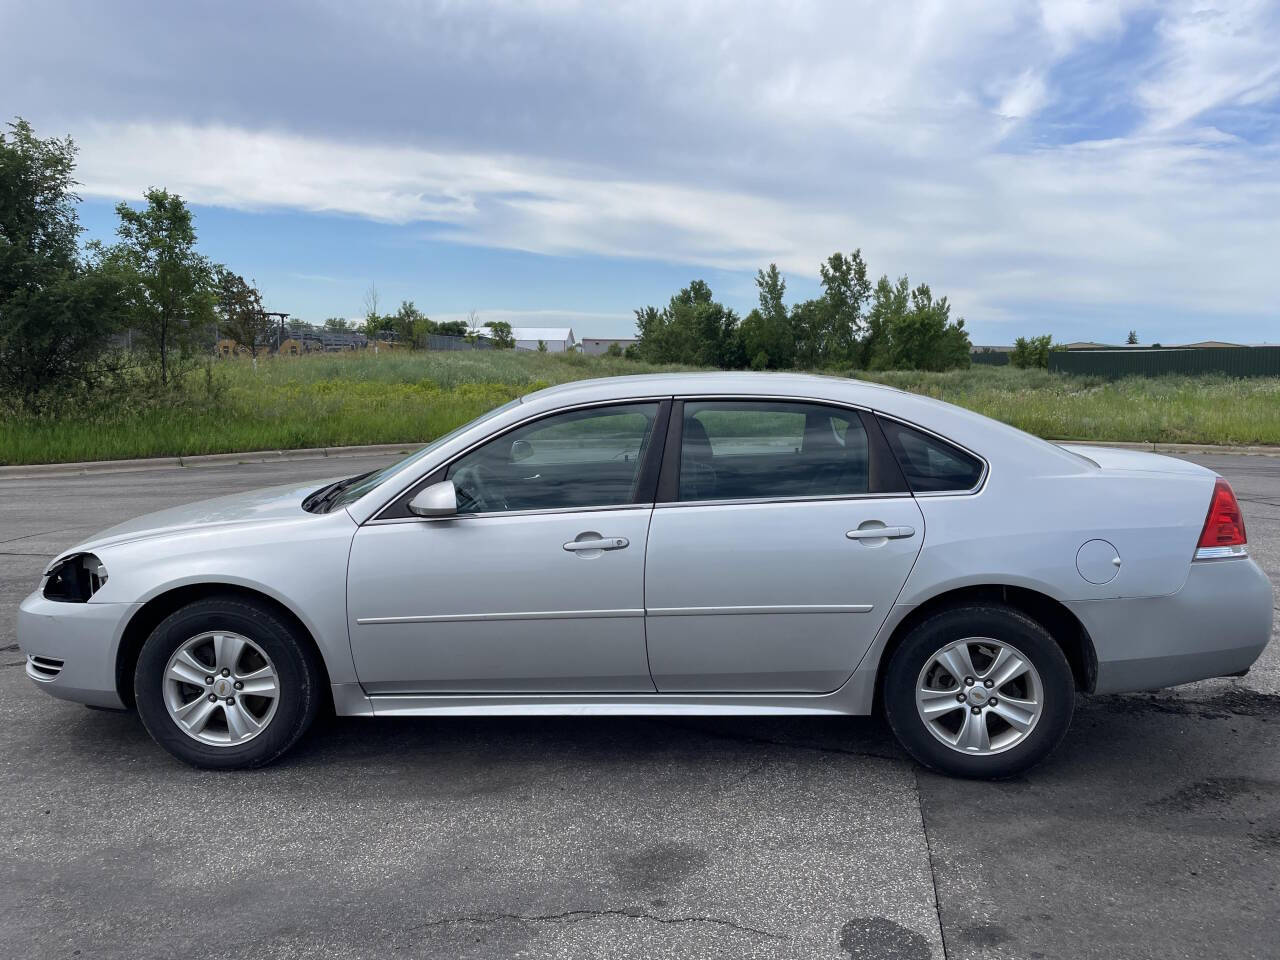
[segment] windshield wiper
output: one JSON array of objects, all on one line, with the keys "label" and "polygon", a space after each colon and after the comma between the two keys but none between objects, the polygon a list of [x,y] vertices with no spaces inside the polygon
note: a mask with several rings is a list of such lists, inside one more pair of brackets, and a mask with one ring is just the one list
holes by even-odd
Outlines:
[{"label": "windshield wiper", "polygon": [[362,474],[336,481],[310,494],[302,503],[303,509],[315,513],[324,513],[338,495],[350,486],[372,474],[375,471],[369,471]]}]

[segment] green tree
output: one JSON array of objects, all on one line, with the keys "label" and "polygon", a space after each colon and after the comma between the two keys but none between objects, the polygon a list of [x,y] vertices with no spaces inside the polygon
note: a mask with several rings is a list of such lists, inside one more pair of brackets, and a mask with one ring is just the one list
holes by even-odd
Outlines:
[{"label": "green tree", "polygon": [[876,284],[867,316],[865,333],[861,344],[862,366],[871,369],[890,369],[894,363],[892,333],[910,310],[910,291],[908,279],[904,276],[895,283],[891,283],[887,276],[882,276]]},{"label": "green tree", "polygon": [[934,300],[927,284],[920,284],[911,292],[911,308],[891,332],[892,350],[895,368],[937,371],[968,367],[971,362],[972,347],[962,319],[952,322],[950,318],[950,306],[946,297]]},{"label": "green tree", "polygon": [[860,365],[871,368],[913,367],[935,370],[969,366],[971,347],[963,319],[952,320],[946,296],[935,300],[927,284],[912,289],[906,276],[893,283],[883,275],[873,290],[861,252],[856,248],[851,254],[834,253],[819,266],[823,295],[786,307],[786,281],[775,262],[757,272],[758,306],[739,322],[735,314],[714,301],[709,286],[698,280],[673,297],[666,308],[646,307],[635,312],[638,335],[636,355],[654,363],[683,363],[726,368],[778,369]]},{"label": "green tree", "polygon": [[679,363],[727,368],[742,365],[737,313],[715,300],[710,288],[703,280],[694,280],[670,299],[668,305],[661,310],[651,306],[636,311],[638,338],[635,351],[639,358],[656,363]]},{"label": "green tree", "polygon": [[362,328],[366,336],[371,339],[389,339],[395,332],[394,315],[387,315],[370,314],[365,317]]},{"label": "green tree", "polygon": [[822,365],[824,337],[827,318],[822,299],[812,299],[791,305],[789,319],[790,330],[793,340],[793,365],[800,369],[813,369]]},{"label": "green tree", "polygon": [[852,362],[856,359],[858,343],[864,332],[864,315],[871,290],[867,267],[859,249],[846,256],[838,252],[832,254],[819,268],[821,282],[824,290],[822,298],[823,318],[819,351],[819,361],[823,366]]},{"label": "green tree", "polygon": [[544,353],[548,352],[548,348],[547,344],[545,340],[539,339],[537,342],[537,352]]},{"label": "green tree", "polygon": [[163,386],[180,375],[187,360],[214,335],[216,327],[214,267],[208,259],[196,251],[196,235],[192,215],[182,198],[163,189],[152,188],[145,193],[146,205],[138,211],[123,202],[117,205],[119,243],[104,252],[105,259],[128,277],[129,323],[155,362],[159,381]]},{"label": "green tree", "polygon": [[615,343],[610,343],[605,352],[605,355],[614,358],[621,358],[624,356],[622,347],[618,343],[614,342]]},{"label": "green tree", "polygon": [[735,312],[715,300],[711,288],[704,281],[695,280],[671,299],[667,311],[684,347],[679,362],[700,366],[728,368],[740,365],[740,348],[737,334],[738,318]]},{"label": "green tree", "polygon": [[794,366],[797,352],[797,339],[792,320],[784,301],[786,284],[776,264],[771,262],[767,270],[757,270],[756,283],[758,290],[759,306],[751,311],[741,324],[741,340],[745,355],[752,358],[751,364],[754,369],[785,369]]},{"label": "green tree", "polygon": [[866,267],[859,249],[847,256],[839,252],[834,253],[818,267],[824,294],[818,298],[795,304],[791,310],[791,326],[795,342],[795,366],[803,368],[814,368],[857,363],[859,341],[863,333],[865,309],[871,290]]},{"label": "green tree", "polygon": [[484,328],[490,330],[490,337],[497,349],[512,349],[515,345],[512,328],[509,322],[503,321],[490,321],[483,324]]},{"label": "green tree", "polygon": [[349,319],[341,317],[330,317],[325,319],[322,326],[326,331],[338,333],[351,331],[353,327]]},{"label": "green tree", "polygon": [[674,363],[683,347],[677,341],[676,331],[672,327],[667,312],[651,306],[635,310],[637,334],[636,352],[640,358],[653,363]]},{"label": "green tree", "polygon": [[970,366],[972,347],[962,319],[951,321],[949,304],[946,297],[935,300],[927,283],[912,289],[905,275],[894,284],[882,276],[875,289],[867,321],[867,332],[863,346],[866,365],[873,369],[913,369],[937,371]]},{"label": "green tree", "polygon": [[451,321],[432,322],[430,332],[438,335],[454,337],[466,337],[469,331],[466,321],[458,320]]},{"label": "green tree", "polygon": [[1014,348],[1010,355],[1010,363],[1014,366],[1020,368],[1047,368],[1048,364],[1049,353],[1053,348],[1051,335],[1047,334],[1031,338],[1019,337],[1015,340]]},{"label": "green tree", "polygon": [[1131,329],[1128,334],[1126,342],[1129,345],[1137,345],[1139,342],[1136,331]]},{"label": "green tree", "polygon": [[425,349],[428,343],[428,336],[435,331],[435,325],[427,316],[417,309],[413,301],[403,301],[396,313],[389,317],[389,327],[399,341],[415,349]]},{"label": "green tree", "polygon": [[76,149],[70,138],[38,139],[29,123],[19,118],[9,124],[9,134],[0,132],[0,397],[32,409],[66,400],[66,389],[76,387],[80,396],[98,386],[111,371],[108,337],[123,325],[125,304],[121,276],[99,261],[86,261],[77,246],[81,228],[77,217],[73,175]]},{"label": "green tree", "polygon": [[260,293],[254,285],[225,267],[218,267],[215,272],[218,324],[220,331],[238,345],[248,349],[252,357],[256,358],[259,350],[266,345],[273,328],[273,321],[265,315]]}]

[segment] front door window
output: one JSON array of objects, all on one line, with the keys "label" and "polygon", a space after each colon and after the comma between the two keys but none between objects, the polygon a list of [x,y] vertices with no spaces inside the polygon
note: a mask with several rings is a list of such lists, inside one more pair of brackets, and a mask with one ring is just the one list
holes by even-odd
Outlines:
[{"label": "front door window", "polygon": [[534,510],[562,510],[634,504],[643,460],[651,439],[660,404],[654,402],[590,408],[547,417],[505,433],[454,462],[446,475],[456,486],[460,514]]}]

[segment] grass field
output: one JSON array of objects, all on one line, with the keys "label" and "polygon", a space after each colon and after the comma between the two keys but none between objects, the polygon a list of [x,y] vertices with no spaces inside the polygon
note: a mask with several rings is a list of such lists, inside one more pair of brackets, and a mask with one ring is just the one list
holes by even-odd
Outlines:
[{"label": "grass field", "polygon": [[[344,354],[259,360],[256,367],[243,360],[215,362],[211,377],[193,376],[188,394],[170,404],[129,407],[109,406],[96,413],[52,419],[6,416],[0,431],[0,463],[17,464],[430,440],[496,405],[543,386],[588,377],[669,370],[615,358],[505,352],[480,353]],[[1121,440],[1239,444],[1280,444],[1280,380],[1175,377],[1110,381],[1007,368],[978,367],[945,373],[895,372],[856,375],[956,403],[1050,439]]]}]

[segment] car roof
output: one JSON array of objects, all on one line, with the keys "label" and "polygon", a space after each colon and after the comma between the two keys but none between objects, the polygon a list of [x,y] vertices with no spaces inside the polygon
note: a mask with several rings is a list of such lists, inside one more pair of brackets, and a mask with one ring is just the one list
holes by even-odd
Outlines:
[{"label": "car roof", "polygon": [[921,426],[990,459],[988,451],[1003,459],[1044,466],[1050,463],[1078,469],[1080,458],[1049,442],[968,409],[938,399],[850,377],[777,372],[695,371],[621,376],[575,381],[539,390],[522,398],[537,412],[575,404],[672,395],[749,395],[821,400],[860,406]]},{"label": "car roof", "polygon": [[497,434],[521,422],[565,408],[624,400],[687,396],[756,396],[822,401],[866,408],[927,429],[983,457],[990,463],[1017,472],[1081,472],[1088,460],[998,421],[953,404],[879,384],[843,377],[788,373],[697,371],[609,377],[571,382],[532,392],[489,418],[461,430],[433,451],[427,461],[407,461],[376,488],[346,509],[359,524],[370,518],[386,502],[386,489],[400,489],[487,434]]},{"label": "car roof", "polygon": [[886,393],[901,394],[896,388],[845,377],[789,373],[725,371],[698,371],[617,376],[575,381],[549,387],[524,396],[524,402],[538,404],[547,399],[558,405],[569,398],[574,402],[626,397],[659,396],[684,393],[713,393],[827,397],[856,403],[858,394],[873,395]]}]

